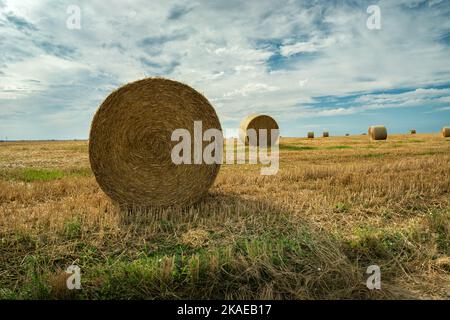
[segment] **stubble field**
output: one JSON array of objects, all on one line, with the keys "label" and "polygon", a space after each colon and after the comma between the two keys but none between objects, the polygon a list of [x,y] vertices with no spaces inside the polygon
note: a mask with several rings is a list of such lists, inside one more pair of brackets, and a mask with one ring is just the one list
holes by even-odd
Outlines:
[{"label": "stubble field", "polygon": [[[309,139],[299,138],[282,138],[280,143],[280,170],[276,176],[261,176],[258,165],[223,165],[216,181],[207,197],[193,207],[182,209],[176,208],[130,213],[119,210],[99,188],[90,170],[87,141],[43,142],[0,142],[0,298],[87,299],[210,299],[214,298],[243,299],[450,299],[450,140],[435,134],[391,135],[387,141],[369,141],[367,136],[356,136]],[[65,269],[73,263],[81,268],[81,290],[67,290]],[[377,264],[381,270],[381,290],[368,290],[366,268]]]}]

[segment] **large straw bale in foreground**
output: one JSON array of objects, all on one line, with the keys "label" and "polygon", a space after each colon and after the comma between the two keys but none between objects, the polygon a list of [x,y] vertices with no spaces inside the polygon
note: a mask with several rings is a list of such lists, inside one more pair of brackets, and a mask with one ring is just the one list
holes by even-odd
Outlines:
[{"label": "large straw bale in foreground", "polygon": [[212,185],[220,168],[220,164],[173,164],[171,157],[172,148],[179,141],[171,141],[172,132],[176,129],[185,129],[190,132],[192,143],[191,153],[193,153],[194,137],[194,121],[202,121],[202,131],[212,128],[221,129],[219,120],[214,109],[205,97],[185,84],[161,78],[146,78],[126,85],[111,93],[101,105],[94,116],[89,137],[89,158],[94,175],[102,190],[116,202],[127,207],[146,207],[176,205],[186,206],[200,199]]},{"label": "large straw bale in foreground", "polygon": [[374,140],[386,140],[387,138],[387,131],[386,127],[381,125],[376,125],[378,126],[371,126],[369,129],[369,134],[371,139]]},{"label": "large straw bale in foreground", "polygon": [[277,122],[271,117],[267,115],[253,114],[243,119],[240,124],[239,129],[239,138],[243,143],[248,144],[253,142],[249,140],[248,131],[250,129],[254,129],[256,132],[256,141],[258,147],[260,144],[260,140],[259,138],[260,134],[259,129],[266,129],[267,139],[266,146],[270,146],[277,143],[279,137],[279,133],[275,135],[272,141],[272,129],[279,129]]},{"label": "large straw bale in foreground", "polygon": [[443,127],[442,132],[443,137],[450,137],[450,126],[446,126],[448,127]]}]

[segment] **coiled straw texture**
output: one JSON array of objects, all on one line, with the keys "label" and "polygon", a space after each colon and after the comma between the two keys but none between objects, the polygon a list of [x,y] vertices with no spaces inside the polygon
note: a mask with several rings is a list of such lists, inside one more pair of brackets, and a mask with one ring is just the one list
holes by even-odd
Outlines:
[{"label": "coiled straw texture", "polygon": [[[171,157],[172,148],[179,141],[171,141],[172,132],[176,129],[187,129],[191,135],[191,150],[194,150],[194,121],[202,121],[203,132],[210,128],[221,129],[220,122],[214,109],[204,96],[185,84],[163,78],[146,78],[126,85],[111,93],[101,105],[94,116],[89,137],[89,157],[92,170],[99,185],[106,194],[120,205],[130,208],[156,207],[173,205],[186,206],[194,203],[200,199],[212,185],[220,169],[220,164],[173,164]],[[203,142],[203,146],[209,143]]]}]

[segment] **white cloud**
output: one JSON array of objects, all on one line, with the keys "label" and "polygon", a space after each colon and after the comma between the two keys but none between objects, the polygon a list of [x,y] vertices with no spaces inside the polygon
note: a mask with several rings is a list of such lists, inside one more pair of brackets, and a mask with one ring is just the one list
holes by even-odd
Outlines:
[{"label": "white cloud", "polygon": [[252,83],[245,85],[243,88],[237,89],[231,92],[225,93],[224,96],[225,97],[241,96],[245,97],[251,94],[258,93],[272,92],[275,91],[279,90],[279,88],[265,84],[261,83]]},{"label": "white cloud", "polygon": [[309,79],[307,78],[299,81],[299,86],[302,88],[303,87],[308,83]]},{"label": "white cloud", "polygon": [[[49,112],[45,105],[58,105],[61,118],[72,114],[75,105],[86,111],[84,121],[88,122],[97,106],[110,90],[124,83],[148,76],[165,76],[185,82],[205,94],[214,104],[222,121],[236,124],[245,113],[268,112],[282,121],[304,117],[327,117],[354,114],[382,108],[419,107],[423,104],[447,103],[450,95],[447,89],[421,89],[398,94],[368,94],[372,92],[402,88],[424,88],[450,82],[449,45],[440,41],[450,28],[448,17],[450,9],[436,0],[425,10],[412,5],[414,1],[379,1],[382,17],[382,29],[374,32],[366,28],[367,14],[363,6],[346,4],[331,5],[326,1],[319,1],[314,5],[293,1],[198,1],[194,4],[184,1],[153,1],[150,6],[145,0],[101,2],[80,1],[82,30],[67,30],[66,25],[66,3],[47,1],[5,1],[7,7],[0,9],[0,36],[2,40],[0,54],[0,102],[3,108],[13,108],[9,102],[14,101],[14,112],[28,111],[30,99],[42,105],[35,108],[43,114]],[[338,105],[324,107],[317,103],[317,96],[346,96],[354,93],[363,94],[357,101],[358,105]],[[20,30],[6,15],[17,17],[35,26],[36,30]],[[56,94],[65,97],[58,100]]]},{"label": "white cloud", "polygon": [[300,53],[309,53],[318,51],[319,49],[317,45],[311,42],[300,42],[290,45],[286,45],[281,47],[280,52],[283,56],[289,56]]}]

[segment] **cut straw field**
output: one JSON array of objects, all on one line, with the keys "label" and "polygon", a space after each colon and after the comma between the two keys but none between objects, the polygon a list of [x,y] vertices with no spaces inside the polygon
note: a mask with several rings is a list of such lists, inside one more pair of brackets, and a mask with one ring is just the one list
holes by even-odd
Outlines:
[{"label": "cut straw field", "polygon": [[[280,138],[280,171],[275,176],[261,176],[258,165],[223,165],[210,192],[200,203],[185,209],[174,208],[129,214],[121,212],[99,188],[89,168],[87,141],[49,142],[0,142],[0,298],[97,299],[178,299],[235,298],[258,299],[370,299],[417,298],[450,299],[450,141],[437,134],[389,135],[388,141],[369,141],[368,136],[316,138]],[[73,263],[81,268],[81,290],[67,290],[65,269]],[[369,290],[366,286],[366,267],[376,264],[381,267],[381,290]]]}]

